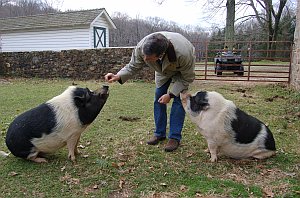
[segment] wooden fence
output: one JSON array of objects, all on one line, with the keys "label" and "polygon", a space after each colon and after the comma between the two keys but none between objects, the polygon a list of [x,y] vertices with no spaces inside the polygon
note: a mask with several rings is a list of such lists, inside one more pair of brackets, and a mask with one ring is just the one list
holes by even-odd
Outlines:
[{"label": "wooden fence", "polygon": [[228,81],[244,81],[267,82],[283,82],[290,83],[290,79],[292,55],[292,43],[288,41],[266,42],[262,41],[258,42],[245,42],[241,41],[234,43],[235,48],[232,50],[226,49],[226,45],[224,48],[224,42],[216,42],[194,43],[196,50],[197,63],[196,64],[196,80],[205,80]]}]

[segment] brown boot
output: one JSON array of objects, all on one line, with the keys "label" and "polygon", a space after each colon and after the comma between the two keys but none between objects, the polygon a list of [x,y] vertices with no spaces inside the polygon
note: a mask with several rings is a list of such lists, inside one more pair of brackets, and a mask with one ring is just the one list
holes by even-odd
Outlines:
[{"label": "brown boot", "polygon": [[156,145],[161,141],[165,140],[167,138],[165,137],[161,137],[153,136],[148,142],[147,140],[147,144],[150,145]]},{"label": "brown boot", "polygon": [[165,149],[166,152],[171,152],[175,150],[179,147],[180,142],[178,140],[174,139],[169,139],[168,143],[167,144],[164,149]]}]

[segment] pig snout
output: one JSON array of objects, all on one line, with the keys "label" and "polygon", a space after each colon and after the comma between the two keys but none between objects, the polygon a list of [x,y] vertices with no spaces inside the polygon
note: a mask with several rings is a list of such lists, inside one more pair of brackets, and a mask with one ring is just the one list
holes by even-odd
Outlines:
[{"label": "pig snout", "polygon": [[109,86],[107,85],[103,85],[102,87],[96,90],[95,91],[96,94],[99,94],[104,95],[109,94]]}]

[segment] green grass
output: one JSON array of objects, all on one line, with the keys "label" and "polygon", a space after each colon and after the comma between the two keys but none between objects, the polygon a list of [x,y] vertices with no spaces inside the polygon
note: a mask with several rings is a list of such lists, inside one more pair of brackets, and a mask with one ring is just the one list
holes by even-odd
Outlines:
[{"label": "green grass", "polygon": [[[300,94],[287,86],[280,84],[264,84],[209,82],[194,82],[191,88],[192,92],[200,90],[214,90],[220,92],[227,98],[234,101],[240,108],[268,124],[275,137],[278,151],[276,156],[266,160],[237,160],[221,157],[217,163],[210,163],[208,155],[204,152],[206,142],[187,117],[184,128],[182,144],[179,149],[172,153],[163,152],[164,142],[156,146],[150,146],[145,143],[152,135],[154,127],[153,116],[153,93],[155,87],[154,83],[130,82],[121,85],[117,83],[110,85],[110,96],[99,116],[82,135],[80,143],[81,155],[77,157],[76,164],[67,159],[67,149],[65,148],[47,156],[49,162],[45,164],[36,164],[10,155],[6,158],[0,158],[0,197],[194,197],[207,196],[238,197],[300,197],[300,177],[299,173],[300,155],[299,145],[300,139]],[[68,86],[72,84],[71,80],[12,79],[6,80],[0,78],[0,150],[8,152],[5,143],[5,136],[8,126],[17,115],[61,93]],[[79,86],[95,89],[105,83],[98,81],[75,81]],[[121,119],[123,117],[132,118],[131,122]]]}]

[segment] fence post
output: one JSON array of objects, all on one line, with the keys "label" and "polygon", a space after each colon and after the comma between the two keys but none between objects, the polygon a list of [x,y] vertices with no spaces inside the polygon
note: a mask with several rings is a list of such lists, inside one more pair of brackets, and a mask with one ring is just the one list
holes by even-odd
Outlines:
[{"label": "fence post", "polygon": [[251,60],[252,48],[252,44],[250,40],[249,44],[248,53],[248,72],[246,73],[248,73],[247,77],[247,81],[250,81],[250,76],[251,64]]},{"label": "fence post", "polygon": [[291,41],[290,48],[290,56],[289,71],[288,80],[288,84],[290,84],[291,80],[292,67],[293,57],[293,51],[294,45]]},{"label": "fence post", "polygon": [[205,75],[204,73],[205,78],[203,79],[207,80],[207,69],[208,55],[208,41],[206,41],[205,44]]}]

